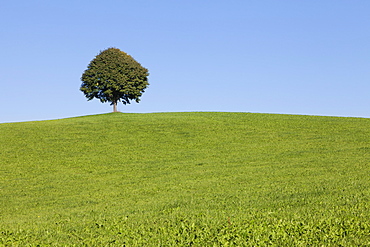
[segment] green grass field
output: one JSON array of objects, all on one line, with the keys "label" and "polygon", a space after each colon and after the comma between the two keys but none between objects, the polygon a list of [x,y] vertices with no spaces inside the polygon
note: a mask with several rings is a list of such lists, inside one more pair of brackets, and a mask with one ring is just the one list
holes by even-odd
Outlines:
[{"label": "green grass field", "polygon": [[370,119],[242,113],[169,113],[135,114],[112,113],[99,115],[47,121],[0,124],[0,246],[225,246],[370,246]]}]

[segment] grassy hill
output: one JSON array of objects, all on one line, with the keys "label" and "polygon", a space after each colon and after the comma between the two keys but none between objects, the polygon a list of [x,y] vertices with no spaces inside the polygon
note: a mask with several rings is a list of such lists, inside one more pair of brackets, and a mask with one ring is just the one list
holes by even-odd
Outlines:
[{"label": "grassy hill", "polygon": [[283,115],[239,113],[169,113],[135,114],[112,113],[99,115],[47,121],[0,124],[0,245],[11,246],[36,245],[117,246],[171,246],[270,245],[318,245],[337,246],[370,245],[370,119]]}]

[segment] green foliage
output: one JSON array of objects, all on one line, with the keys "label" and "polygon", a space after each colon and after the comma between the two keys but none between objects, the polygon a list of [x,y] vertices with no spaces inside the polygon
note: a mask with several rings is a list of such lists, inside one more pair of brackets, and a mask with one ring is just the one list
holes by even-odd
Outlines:
[{"label": "green foliage", "polygon": [[140,98],[149,84],[147,78],[149,74],[147,69],[143,67],[129,55],[116,48],[108,48],[96,56],[90,63],[81,78],[82,82],[80,89],[89,100],[96,98],[103,102],[111,102],[112,105],[120,101],[124,104],[129,104],[131,100],[140,101]]},{"label": "green foliage", "polygon": [[0,246],[119,246],[346,246],[370,246],[370,182],[368,178],[370,155],[370,119],[235,113],[185,113],[123,114],[117,113],[49,121],[0,124]]}]

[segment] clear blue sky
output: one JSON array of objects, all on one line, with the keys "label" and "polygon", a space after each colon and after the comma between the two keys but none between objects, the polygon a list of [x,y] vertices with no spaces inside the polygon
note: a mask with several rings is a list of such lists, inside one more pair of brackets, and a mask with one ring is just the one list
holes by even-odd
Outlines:
[{"label": "clear blue sky", "polygon": [[112,108],[108,103],[102,104],[97,100],[87,101],[80,89],[80,77],[90,61],[101,51],[109,47],[116,47],[128,53],[150,71],[149,87],[142,97],[139,104],[134,103],[126,106],[119,104],[119,111],[140,113],[155,112],[207,111],[249,112],[341,116],[370,117],[370,0],[322,0],[318,1],[308,0],[206,0],[202,1],[150,0],[121,1],[117,0],[67,0],[61,1],[17,0],[0,2],[0,83],[1,87],[0,108],[0,122],[6,122],[53,119],[110,112]]}]

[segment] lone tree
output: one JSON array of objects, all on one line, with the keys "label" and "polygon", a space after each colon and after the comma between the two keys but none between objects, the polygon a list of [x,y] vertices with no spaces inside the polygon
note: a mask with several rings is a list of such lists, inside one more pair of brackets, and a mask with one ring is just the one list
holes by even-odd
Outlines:
[{"label": "lone tree", "polygon": [[117,102],[121,101],[125,105],[130,103],[131,100],[135,100],[138,104],[143,93],[149,84],[148,79],[149,74],[147,69],[143,67],[129,55],[122,51],[116,48],[109,48],[103,51],[102,51],[89,63],[88,68],[83,72],[81,79],[82,83],[80,90],[84,93],[88,100],[95,98],[99,99],[102,103],[109,102],[113,105],[113,111],[117,113]]}]

